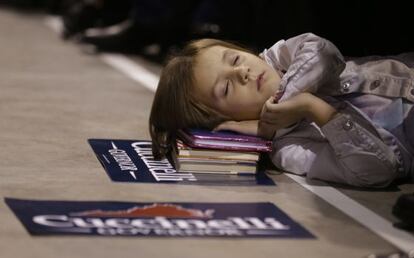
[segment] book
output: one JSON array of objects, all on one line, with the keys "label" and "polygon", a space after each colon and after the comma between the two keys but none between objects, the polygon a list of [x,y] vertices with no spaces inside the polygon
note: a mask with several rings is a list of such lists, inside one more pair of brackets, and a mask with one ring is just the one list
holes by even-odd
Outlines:
[{"label": "book", "polygon": [[190,163],[180,161],[180,165],[179,172],[203,173],[226,174],[235,174],[239,175],[244,174],[249,174],[254,175],[257,169],[256,164],[228,164],[206,163],[201,162],[197,163],[188,162]]},{"label": "book", "polygon": [[222,159],[219,157],[210,158],[202,157],[195,157],[191,156],[187,157],[182,157],[178,156],[179,172],[203,173],[226,174],[234,174],[239,175],[244,174],[248,174],[252,175],[256,173],[257,165],[257,161],[251,160],[242,160],[226,159]]},{"label": "book", "polygon": [[221,131],[213,132],[208,130],[200,129],[188,129],[186,130],[180,130],[178,135],[183,142],[187,145],[192,148],[203,148],[221,150],[246,151],[253,152],[270,152],[271,148],[272,142],[268,140],[265,140],[259,137],[241,134],[235,132],[229,131]]},{"label": "book", "polygon": [[244,176],[241,178],[243,182],[243,179],[247,177],[245,176],[251,176],[253,179],[256,174],[256,172],[249,172],[229,171],[210,171],[204,170],[206,171],[196,170],[179,170],[179,172],[196,174],[199,175],[197,176],[202,175],[210,176],[205,178],[209,178],[211,180],[216,177],[218,176],[222,176],[226,175],[231,176]]},{"label": "book", "polygon": [[195,164],[216,164],[221,165],[219,164],[226,165],[241,165],[252,166],[256,166],[257,162],[255,161],[234,160],[228,159],[212,158],[208,158],[188,157],[179,157],[179,160],[180,164],[188,163]]},{"label": "book", "polygon": [[249,161],[253,161],[257,162],[261,154],[257,152],[245,152],[225,150],[219,150],[200,148],[192,148],[188,146],[181,141],[177,140],[178,153],[178,158],[190,158],[188,157],[196,158],[215,159],[230,160]]}]

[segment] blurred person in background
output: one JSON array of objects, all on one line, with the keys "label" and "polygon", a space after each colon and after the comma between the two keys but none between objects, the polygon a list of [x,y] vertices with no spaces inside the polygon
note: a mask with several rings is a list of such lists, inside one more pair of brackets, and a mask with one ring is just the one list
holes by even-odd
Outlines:
[{"label": "blurred person in background", "polygon": [[180,48],[187,40],[207,37],[235,41],[256,50],[265,48],[280,38],[287,38],[303,33],[312,32],[329,39],[340,48],[345,57],[354,57],[372,55],[393,55],[414,50],[414,41],[411,35],[411,9],[408,1],[398,1],[391,3],[384,3],[371,0],[363,1],[352,0],[335,2],[331,5],[318,1],[299,0],[283,1],[259,0],[230,0],[226,1],[210,0],[173,0],[169,1],[163,0],[126,0],[122,1],[110,0],[2,0],[0,6],[13,6],[26,10],[43,8],[49,13],[61,15],[63,20],[65,29],[62,36],[66,39],[77,38],[82,42],[94,45],[98,51],[117,51],[139,53],[147,46],[154,44],[158,46],[159,61],[162,61],[164,54],[172,49]]}]

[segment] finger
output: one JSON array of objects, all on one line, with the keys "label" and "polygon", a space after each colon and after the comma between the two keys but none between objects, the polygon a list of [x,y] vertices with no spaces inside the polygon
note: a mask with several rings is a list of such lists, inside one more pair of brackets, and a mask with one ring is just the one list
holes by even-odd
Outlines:
[{"label": "finger", "polygon": [[280,126],[280,122],[279,121],[267,120],[261,120],[261,122],[265,123],[271,126],[278,126],[278,127]]},{"label": "finger", "polygon": [[271,123],[264,121],[260,121],[261,125],[259,127],[273,128],[271,129],[274,130],[278,130],[284,127],[283,125],[283,121],[269,122]]},{"label": "finger", "polygon": [[272,113],[266,112],[260,116],[260,121],[261,121],[273,124],[274,123],[278,123],[278,121],[282,119],[283,115],[283,114],[276,113]]},{"label": "finger", "polygon": [[266,123],[261,123],[263,122],[259,123],[258,131],[258,135],[261,137],[268,139],[273,139],[274,134],[275,136],[276,131],[275,127]]},{"label": "finger", "polygon": [[232,130],[233,127],[234,129],[234,123],[235,125],[236,121],[225,121],[214,128],[213,131],[214,132],[221,130]]},{"label": "finger", "polygon": [[281,104],[274,103],[274,97],[272,97],[265,102],[264,107],[265,112],[272,113],[276,113],[280,112],[280,108]]},{"label": "finger", "polygon": [[266,101],[263,105],[261,110],[261,114],[265,113],[265,111],[266,113],[268,109],[267,104],[270,100],[271,102],[272,97],[271,97],[267,100]]},{"label": "finger", "polygon": [[279,121],[271,118],[266,118],[259,120],[263,123],[265,123],[271,125],[275,125],[279,124]]},{"label": "finger", "polygon": [[238,133],[247,134],[251,133],[246,125],[242,123],[234,121],[228,121],[224,123],[223,123],[216,127],[213,131],[228,130],[233,131]]}]

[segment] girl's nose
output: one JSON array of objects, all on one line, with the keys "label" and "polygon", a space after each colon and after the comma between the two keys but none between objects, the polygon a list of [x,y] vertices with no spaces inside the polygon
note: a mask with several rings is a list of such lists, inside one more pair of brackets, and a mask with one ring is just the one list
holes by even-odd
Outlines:
[{"label": "girl's nose", "polygon": [[250,77],[250,68],[246,67],[239,66],[239,67],[234,68],[236,69],[236,73],[237,77],[240,82],[240,83],[245,84],[249,81]]}]

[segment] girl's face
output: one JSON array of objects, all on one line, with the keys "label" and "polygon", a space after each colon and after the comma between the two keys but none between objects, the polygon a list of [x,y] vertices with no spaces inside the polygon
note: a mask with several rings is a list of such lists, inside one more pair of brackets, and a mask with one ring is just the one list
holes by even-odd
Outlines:
[{"label": "girl's face", "polygon": [[200,52],[196,59],[196,64],[194,68],[194,72],[196,87],[195,95],[198,100],[209,107],[235,120],[251,120],[258,119],[263,105],[267,99],[276,93],[280,83],[280,76],[274,69],[258,56],[242,51],[220,46],[213,46]]}]

